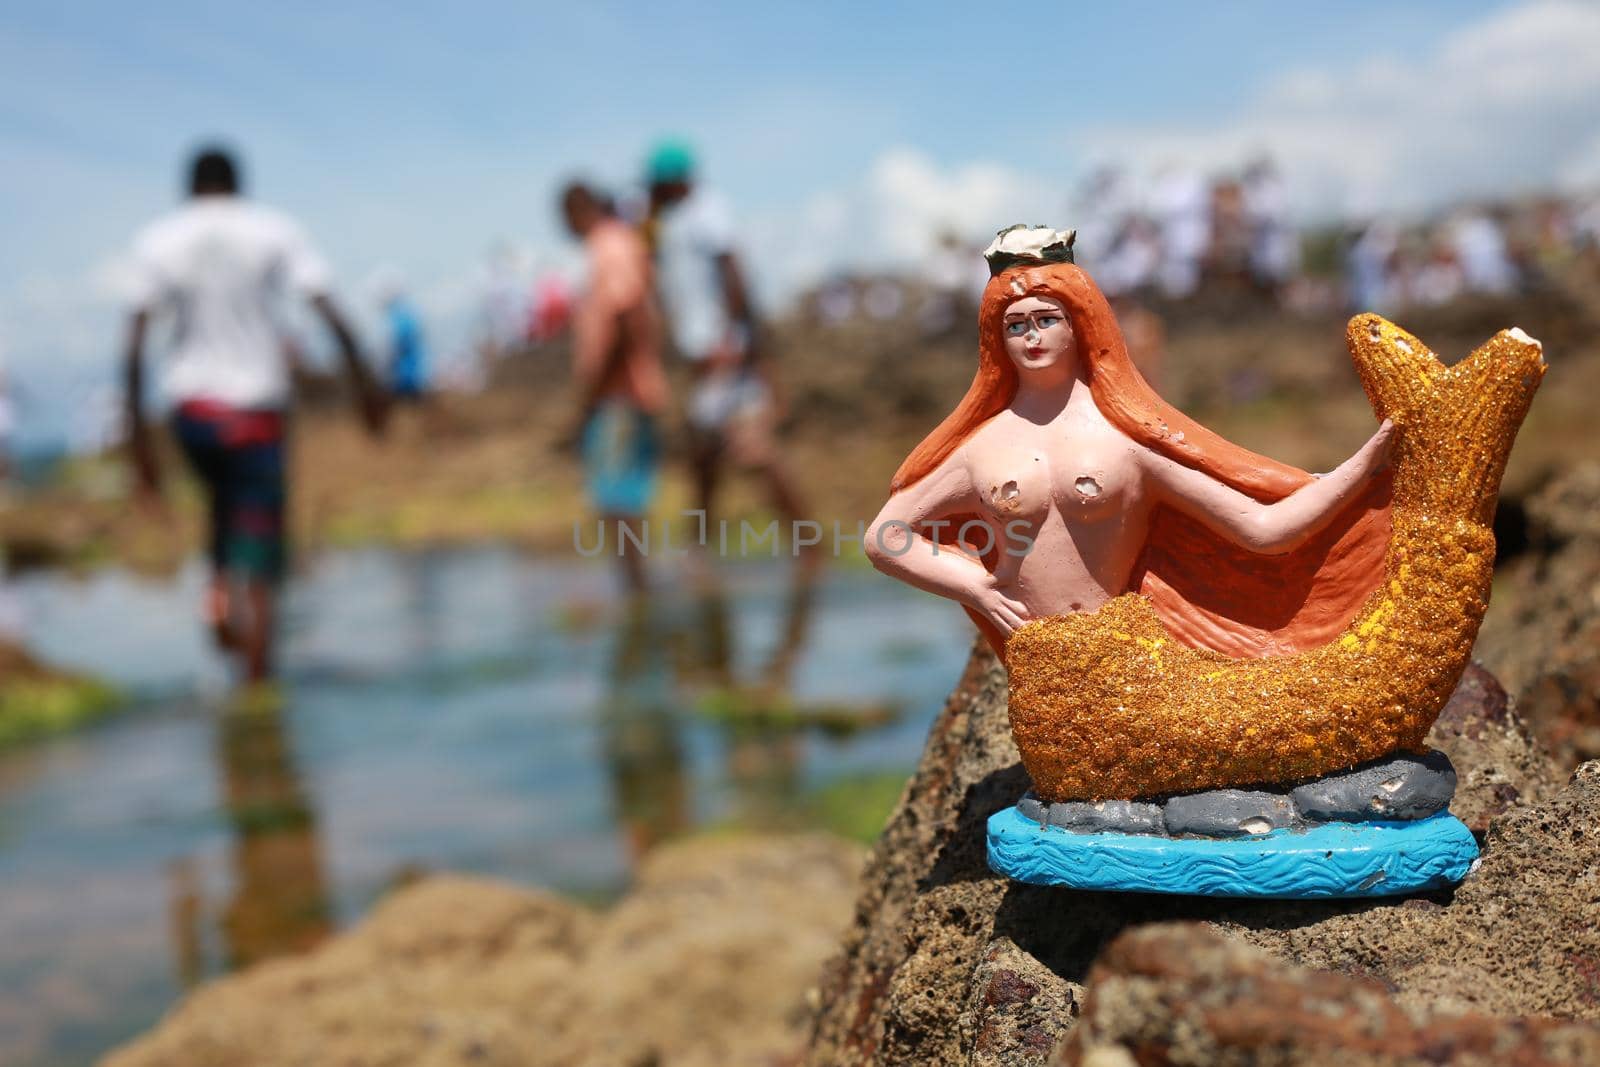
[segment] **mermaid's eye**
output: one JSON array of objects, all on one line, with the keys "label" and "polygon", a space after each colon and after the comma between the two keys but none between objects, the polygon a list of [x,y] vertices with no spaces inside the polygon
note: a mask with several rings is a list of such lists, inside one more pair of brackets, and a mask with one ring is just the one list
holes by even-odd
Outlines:
[{"label": "mermaid's eye", "polygon": [[1049,315],[1039,317],[1036,321],[1038,328],[1042,330],[1051,328],[1059,324],[1061,320],[1059,316]]},{"label": "mermaid's eye", "polygon": [[1009,336],[1022,336],[1026,330],[1028,325],[1026,321],[1011,322],[1006,324],[1006,330]]}]

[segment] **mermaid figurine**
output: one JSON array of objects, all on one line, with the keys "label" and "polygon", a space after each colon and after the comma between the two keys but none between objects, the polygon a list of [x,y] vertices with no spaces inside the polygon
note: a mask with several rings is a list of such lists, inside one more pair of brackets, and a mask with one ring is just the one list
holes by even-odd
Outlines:
[{"label": "mermaid figurine", "polygon": [[887,574],[962,604],[1009,668],[1011,727],[1034,791],[990,821],[990,863],[1018,879],[1086,887],[1265,896],[1334,896],[1405,892],[1459,881],[1477,852],[1469,832],[1447,812],[1455,773],[1422,739],[1464,671],[1487,601],[1494,551],[1490,522],[1508,452],[1545,367],[1539,344],[1517,330],[1503,331],[1458,366],[1446,368],[1415,338],[1373,314],[1354,318],[1347,333],[1355,365],[1380,422],[1372,436],[1332,473],[1316,476],[1232,445],[1162,401],[1134,367],[1106,298],[1072,256],[1073,232],[1012,226],[986,252],[992,275],[979,306],[979,369],[961,404],[905,460],[865,541],[870,560]]}]

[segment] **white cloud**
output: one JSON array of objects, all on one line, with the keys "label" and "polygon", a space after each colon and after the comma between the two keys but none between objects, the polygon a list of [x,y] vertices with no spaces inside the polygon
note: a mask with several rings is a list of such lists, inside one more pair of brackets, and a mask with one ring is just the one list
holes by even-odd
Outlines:
[{"label": "white cloud", "polygon": [[1500,11],[1455,31],[1430,52],[1404,51],[1404,43],[1374,35],[1374,54],[1338,69],[1302,68],[1281,74],[1237,116],[1203,127],[1108,128],[1083,132],[1099,156],[1147,168],[1172,160],[1210,169],[1234,168],[1251,155],[1270,151],[1287,173],[1301,212],[1310,215],[1417,209],[1460,196],[1488,195],[1600,178],[1600,6],[1565,0],[1541,0]]},{"label": "white cloud", "polygon": [[[1215,171],[1234,171],[1265,151],[1282,167],[1302,218],[1416,211],[1458,198],[1600,182],[1600,5],[1569,0],[1540,0],[1490,14],[1453,32],[1428,51],[1416,51],[1374,29],[1372,54],[1339,68],[1303,67],[1283,71],[1236,113],[1202,124],[1089,127],[1062,132],[1084,159],[1116,162],[1144,178],[1173,163]],[[930,248],[938,230],[948,227],[975,241],[1017,220],[1073,226],[1069,174],[1048,175],[989,161],[943,168],[911,147],[887,149],[852,184],[816,193],[794,208],[752,217],[751,244],[766,260],[761,282],[770,293],[784,297],[832,270],[912,264]]]},{"label": "white cloud", "polygon": [[1062,213],[1064,199],[1060,187],[1038,176],[993,163],[975,163],[944,169],[916,149],[898,147],[882,152],[854,185],[815,193],[793,210],[773,210],[750,218],[748,246],[763,259],[757,268],[766,291],[785,296],[843,267],[910,267],[932,250],[941,232],[952,231],[969,241],[985,243],[996,230],[1018,221],[1046,221]]}]

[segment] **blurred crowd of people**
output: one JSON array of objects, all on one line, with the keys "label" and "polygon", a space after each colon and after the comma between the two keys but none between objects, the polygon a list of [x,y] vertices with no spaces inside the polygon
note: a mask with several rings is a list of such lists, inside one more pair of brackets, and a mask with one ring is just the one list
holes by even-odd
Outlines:
[{"label": "blurred crowd of people", "polygon": [[1589,198],[1542,196],[1509,203],[1464,206],[1424,222],[1408,225],[1380,219],[1348,232],[1344,256],[1347,304],[1352,308],[1383,311],[1442,305],[1470,295],[1512,296],[1557,285],[1582,264],[1600,262],[1600,196]]},{"label": "blurred crowd of people", "polygon": [[[1387,218],[1307,224],[1296,215],[1288,179],[1269,158],[1262,157],[1236,171],[1212,175],[1173,164],[1145,177],[1110,165],[1093,170],[1064,216],[1077,226],[1076,257],[1118,306],[1175,310],[1222,295],[1235,298],[1226,306],[1238,310],[1243,296],[1262,309],[1310,312],[1375,310],[1390,313],[1477,296],[1516,296],[1557,284],[1587,262],[1591,273],[1600,273],[1600,196],[1539,195],[1506,202],[1464,204],[1418,219]],[[927,334],[938,334],[967,324],[987,275],[978,252],[986,235],[957,233],[946,228],[932,235],[927,253],[913,270],[838,273],[803,296],[798,308],[807,319],[829,325],[895,318],[911,309]]]},{"label": "blurred crowd of people", "polygon": [[[1260,294],[1269,303],[1288,302],[1302,269],[1302,233],[1294,221],[1285,180],[1270,160],[1260,159],[1239,174],[1210,178],[1197,169],[1167,166],[1145,182],[1119,167],[1095,169],[1063,215],[1077,228],[1076,257],[1119,308],[1187,301],[1220,284]],[[988,274],[979,250],[990,235],[964,234],[946,228],[937,233],[914,273],[841,274],[827,280],[800,300],[802,314],[828,325],[859,318],[884,320],[915,308],[925,334],[939,334],[968,324]]]},{"label": "blurred crowd of people", "polygon": [[1174,165],[1162,168],[1147,185],[1136,182],[1128,170],[1104,166],[1091,174],[1079,199],[1078,246],[1083,260],[1108,296],[1155,294],[1171,301],[1194,296],[1207,279],[1245,280],[1271,296],[1279,296],[1301,268],[1300,243],[1283,177],[1269,158],[1250,163],[1241,174],[1209,178],[1197,169]]},{"label": "blurred crowd of people", "polygon": [[[1092,174],[1079,201],[1079,256],[1108,294],[1174,304],[1218,287],[1247,288],[1293,310],[1344,309],[1390,311],[1417,306],[1435,306],[1473,295],[1512,296],[1548,285],[1584,256],[1600,257],[1600,198],[1541,196],[1512,202],[1461,204],[1445,212],[1405,223],[1384,218],[1326,226],[1305,226],[1296,220],[1290,187],[1270,158],[1257,159],[1238,172],[1207,177],[1197,170],[1174,166],[1161,169],[1148,184],[1135,182],[1126,171],[1108,166]],[[1314,254],[1333,244],[1337,257]]]},{"label": "blurred crowd of people", "polygon": [[[1223,286],[1249,289],[1290,310],[1393,310],[1435,306],[1471,296],[1513,296],[1539,289],[1568,274],[1579,259],[1600,257],[1600,197],[1533,197],[1508,203],[1471,203],[1409,223],[1383,219],[1332,226],[1302,226],[1293,217],[1293,199],[1283,176],[1268,158],[1260,158],[1238,173],[1211,177],[1176,166],[1160,171],[1142,194],[1124,171],[1105,167],[1092,175],[1080,200],[1079,255],[1108,294],[1165,302],[1180,302]],[[1312,254],[1331,245],[1339,252],[1334,258]]]}]

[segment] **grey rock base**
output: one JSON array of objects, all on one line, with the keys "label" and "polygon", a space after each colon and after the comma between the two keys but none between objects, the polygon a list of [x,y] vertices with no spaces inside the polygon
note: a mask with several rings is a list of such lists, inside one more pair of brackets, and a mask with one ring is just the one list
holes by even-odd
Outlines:
[{"label": "grey rock base", "polygon": [[1031,820],[1075,832],[1087,833],[1111,831],[1124,833],[1166,835],[1161,805],[1151,802],[1120,800],[1095,802],[1079,801],[1046,804],[1030,793],[1018,805],[1019,812]]},{"label": "grey rock base", "polygon": [[1171,797],[1165,804],[1164,814],[1169,834],[1211,837],[1234,837],[1263,835],[1275,829],[1292,828],[1301,823],[1288,795],[1272,792],[1222,789]]},{"label": "grey rock base", "polygon": [[1401,821],[1423,819],[1447,808],[1454,794],[1458,778],[1448,757],[1437,750],[1418,756],[1403,753],[1283,790],[1222,789],[1149,800],[1078,801],[1047,804],[1029,792],[1017,805],[1019,812],[1032,821],[1081,833],[1110,832],[1172,836],[1242,837],[1330,822]]},{"label": "grey rock base", "polygon": [[1161,807],[1155,804],[1137,801],[1113,800],[1101,802],[1080,802],[1051,804],[1048,816],[1049,825],[1082,832],[1113,830],[1128,833],[1162,834],[1166,832]]},{"label": "grey rock base", "polygon": [[1305,819],[1318,821],[1413,820],[1424,818],[1446,808],[1455,793],[1458,778],[1448,757],[1436,750],[1421,756],[1404,755],[1381,760],[1296,787],[1289,793],[1296,808]]}]

